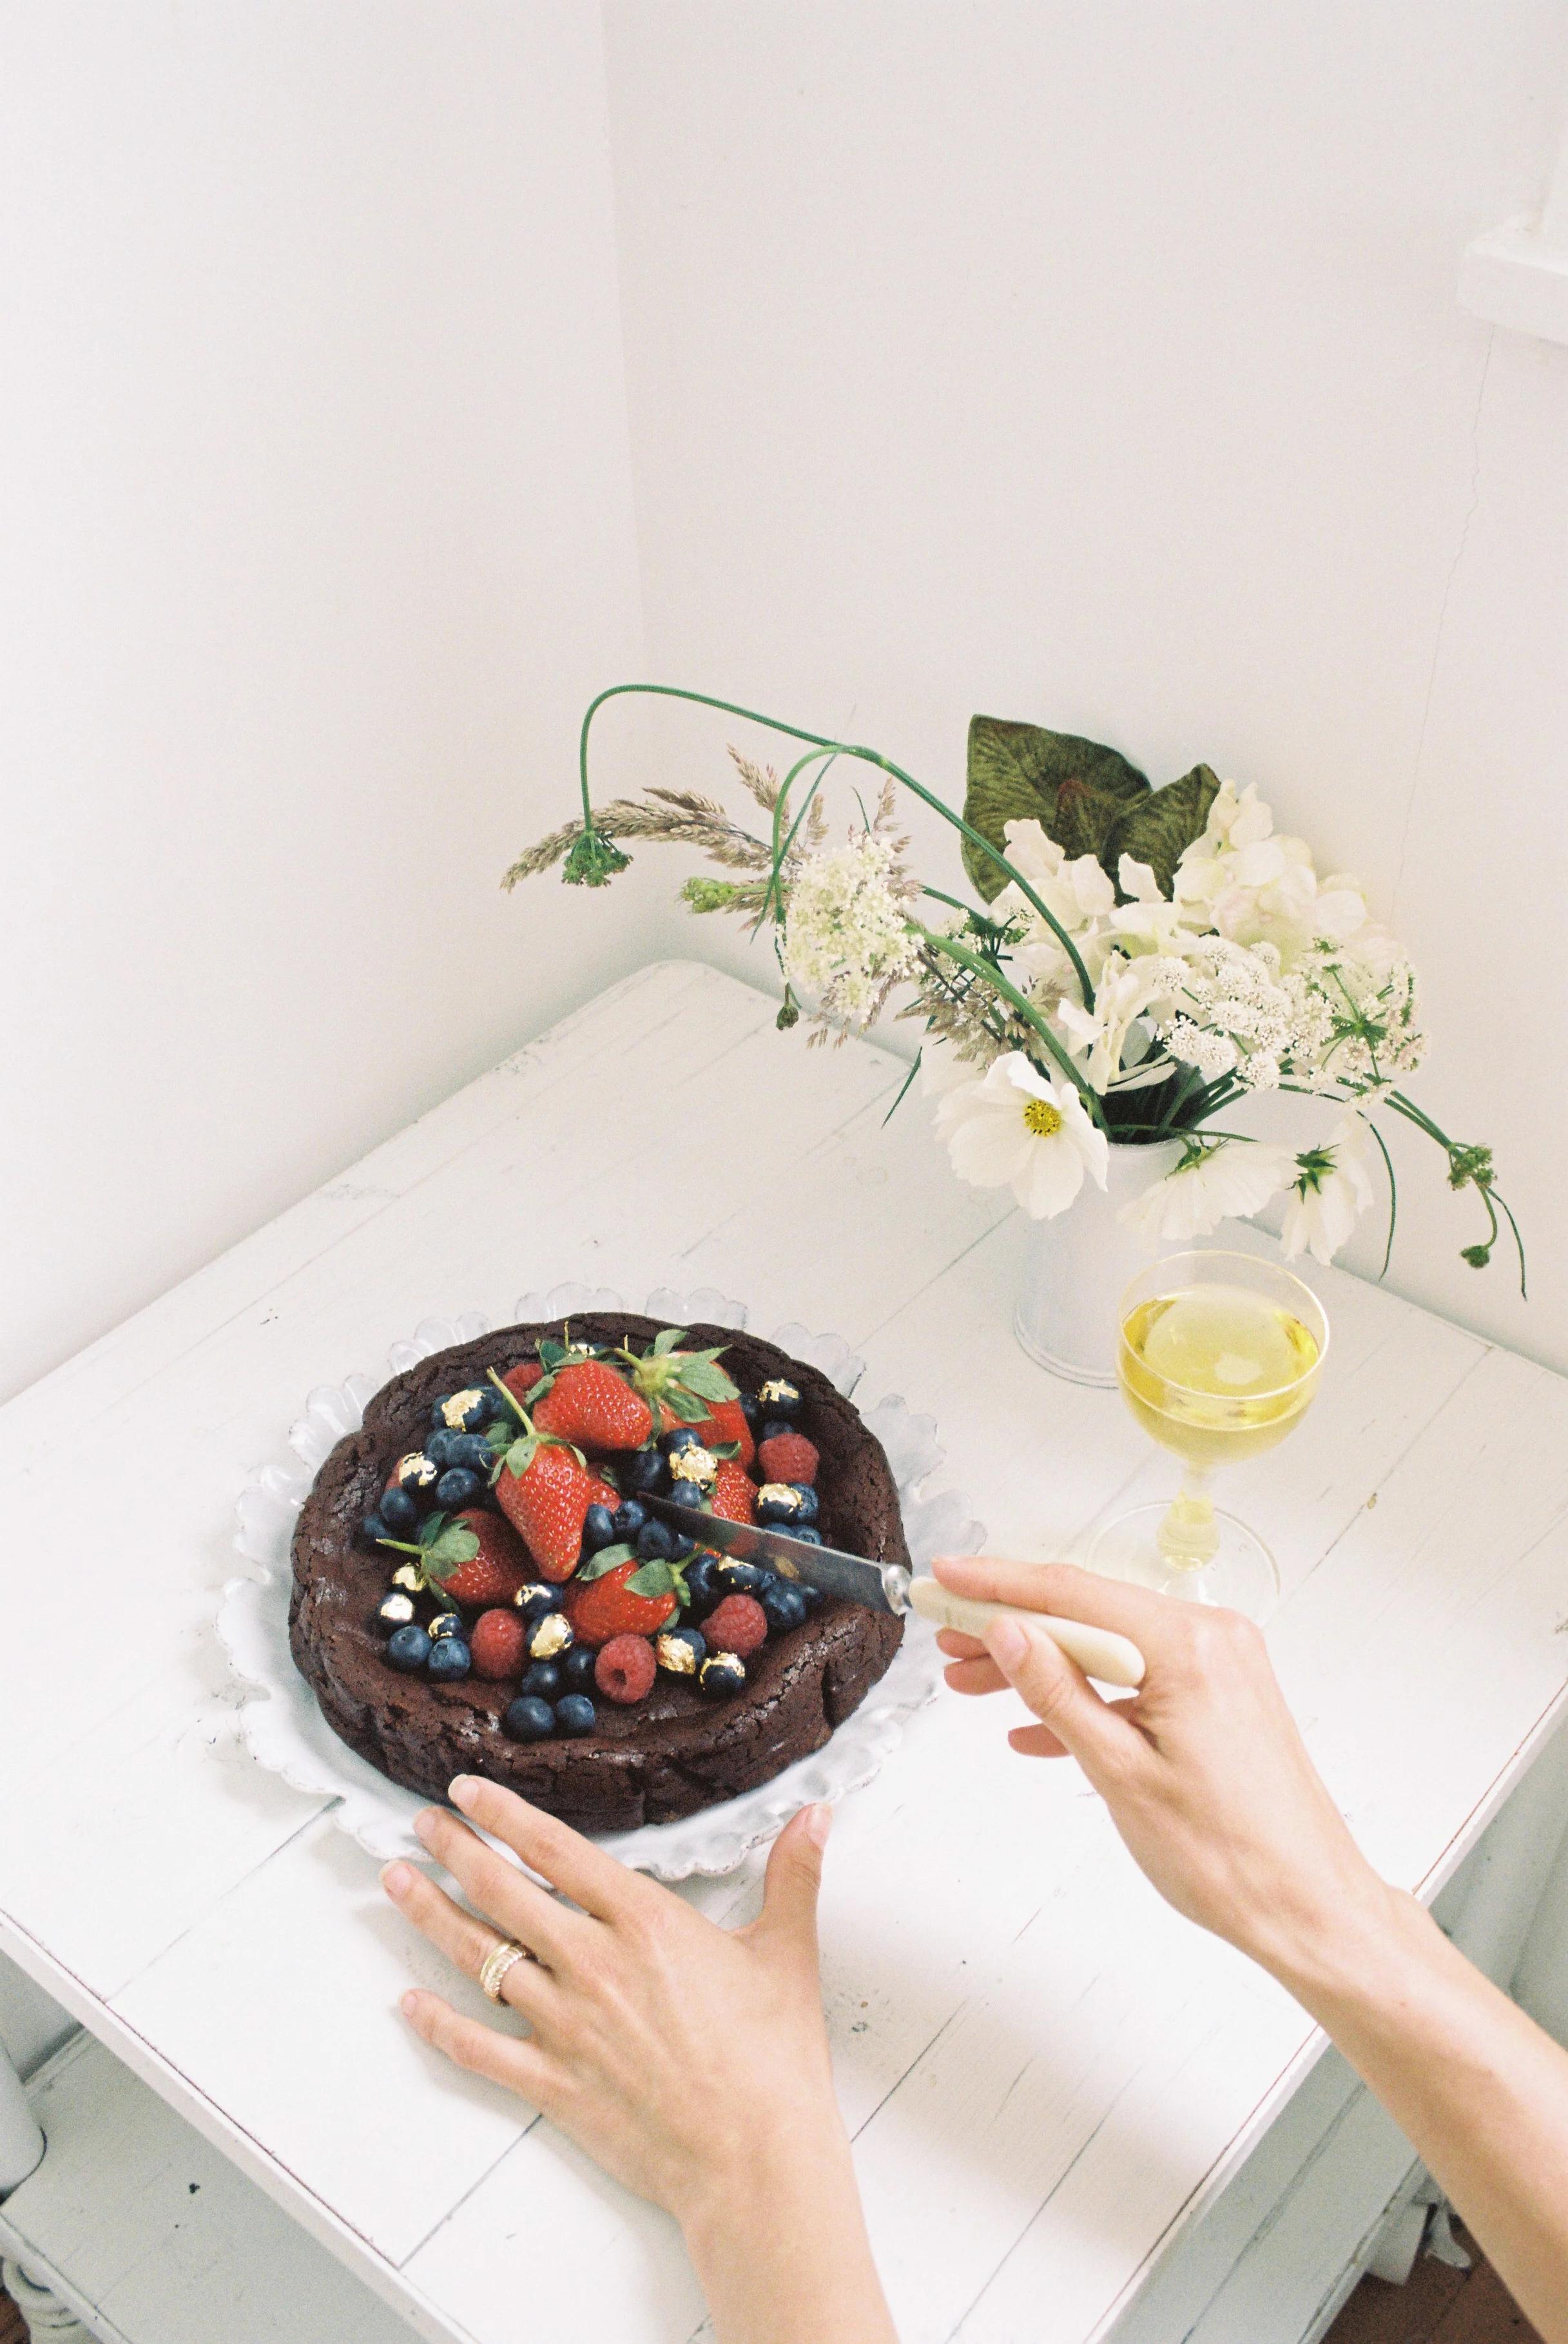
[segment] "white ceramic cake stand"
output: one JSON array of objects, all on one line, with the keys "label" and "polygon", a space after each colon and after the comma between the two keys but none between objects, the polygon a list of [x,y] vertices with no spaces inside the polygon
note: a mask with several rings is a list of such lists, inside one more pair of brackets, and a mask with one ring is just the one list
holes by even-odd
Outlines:
[{"label": "white ceramic cake stand", "polygon": [[[333,1821],[379,1860],[422,1853],[410,1824],[428,1800],[390,1782],[336,1737],[292,1660],[288,1637],[291,1544],[297,1516],[318,1470],[338,1440],[358,1428],[380,1379],[357,1374],[311,1391],[288,1439],[295,1459],[253,1474],[238,1500],[237,1548],[253,1569],[225,1586],[217,1629],[246,1694],[236,1719],[239,1739],[252,1759],[303,1792],[331,1798]],[[823,1749],[794,1763],[761,1787],[682,1820],[602,1836],[600,1844],[624,1862],[667,1880],[729,1872],[808,1802],[835,1799],[871,1780],[899,1740],[905,1717],[934,1696],[942,1666],[931,1629],[909,1613],[903,1642],[888,1670]],[[885,1450],[899,1492],[905,1537],[915,1563],[926,1566],[941,1553],[979,1551],[986,1534],[961,1492],[920,1493],[943,1459],[933,1418],[912,1414],[902,1397],[890,1393],[860,1413]],[[858,1384],[865,1366],[842,1339],[790,1323],[768,1338],[788,1354],[817,1368],[847,1397]],[[647,1298],[646,1315],[673,1324],[746,1327],[744,1306],[707,1289],[683,1296],[660,1288]],[[488,1332],[484,1318],[470,1312],[453,1320],[428,1319],[388,1354],[391,1372],[403,1373],[434,1352]],[[565,1285],[518,1299],[513,1324],[628,1308],[619,1294]]]}]

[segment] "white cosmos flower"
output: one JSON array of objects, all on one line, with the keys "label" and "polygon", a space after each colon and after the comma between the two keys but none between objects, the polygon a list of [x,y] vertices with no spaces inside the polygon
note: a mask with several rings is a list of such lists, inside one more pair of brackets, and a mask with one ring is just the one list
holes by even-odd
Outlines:
[{"label": "white cosmos flower", "polygon": [[1247,1217],[1257,1211],[1284,1187],[1294,1163],[1287,1149],[1256,1143],[1222,1140],[1205,1144],[1197,1135],[1201,1152],[1187,1159],[1123,1207],[1118,1218],[1151,1247],[1208,1235],[1226,1217]]},{"label": "white cosmos flower", "polygon": [[1088,1170],[1101,1189],[1107,1183],[1108,1141],[1087,1113],[1074,1085],[1043,1076],[1023,1052],[1011,1052],[995,1061],[982,1078],[945,1091],[936,1118],[946,1138],[954,1169],[962,1178],[980,1187],[1010,1187],[1020,1205],[1033,1218],[1053,1217],[1072,1204]]},{"label": "white cosmos flower", "polygon": [[1286,1258],[1294,1258],[1307,1249],[1320,1261],[1327,1264],[1350,1235],[1360,1214],[1372,1199],[1372,1183],[1368,1160],[1366,1128],[1360,1116],[1343,1117],[1323,1147],[1304,1151],[1297,1157],[1293,1190],[1283,1217],[1281,1238]]}]

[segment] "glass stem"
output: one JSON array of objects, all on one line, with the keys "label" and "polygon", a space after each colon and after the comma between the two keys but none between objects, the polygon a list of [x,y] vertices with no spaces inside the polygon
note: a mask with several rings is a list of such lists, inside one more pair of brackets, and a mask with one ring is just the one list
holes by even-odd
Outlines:
[{"label": "glass stem", "polygon": [[1205,1468],[1189,1464],[1179,1490],[1159,1526],[1157,1537],[1161,1555],[1173,1570],[1195,1570],[1211,1562],[1219,1550],[1219,1536],[1211,1497],[1211,1473]]}]

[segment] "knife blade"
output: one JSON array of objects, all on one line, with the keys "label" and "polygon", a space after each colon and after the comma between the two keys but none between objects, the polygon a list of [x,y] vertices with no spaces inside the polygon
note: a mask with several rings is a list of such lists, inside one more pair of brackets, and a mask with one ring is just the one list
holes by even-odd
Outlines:
[{"label": "knife blade", "polygon": [[910,1610],[930,1622],[983,1640],[987,1624],[997,1616],[1012,1616],[1047,1633],[1087,1675],[1120,1687],[1136,1690],[1145,1677],[1144,1657],[1133,1642],[1112,1631],[1052,1614],[961,1597],[927,1576],[913,1574],[901,1564],[879,1564],[840,1550],[795,1538],[774,1525],[736,1523],[641,1492],[637,1501],[663,1522],[734,1559],[757,1564],[824,1593],[897,1615]]}]

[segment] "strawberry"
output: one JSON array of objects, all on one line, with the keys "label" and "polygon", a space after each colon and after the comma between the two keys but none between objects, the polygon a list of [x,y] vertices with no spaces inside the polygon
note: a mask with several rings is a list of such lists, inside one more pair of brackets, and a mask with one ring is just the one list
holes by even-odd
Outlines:
[{"label": "strawberry", "polygon": [[[619,1494],[586,1467],[572,1449],[555,1441],[531,1439],[515,1444],[496,1484],[496,1497],[501,1507],[523,1539],[542,1577],[559,1582],[569,1578],[580,1561],[583,1520],[590,1504],[605,1504],[612,1510],[620,1502]],[[513,1459],[522,1465],[521,1473],[513,1469]]]},{"label": "strawberry", "polygon": [[475,1623],[470,1641],[473,1673],[486,1680],[501,1681],[521,1675],[529,1631],[527,1622],[516,1609],[487,1610]]},{"label": "strawberry", "polygon": [[749,1524],[755,1520],[755,1487],[738,1460],[723,1460],[719,1462],[710,1494],[713,1513],[722,1519]]},{"label": "strawberry", "polygon": [[652,1408],[654,1431],[662,1434],[682,1424],[695,1427],[706,1421],[717,1403],[731,1403],[739,1399],[736,1385],[718,1364],[723,1346],[689,1353],[677,1348],[684,1339],[684,1329],[663,1328],[642,1358],[623,1345],[620,1355],[628,1364],[633,1387]]},{"label": "strawberry", "polygon": [[654,1683],[657,1667],[652,1644],[642,1635],[621,1634],[608,1640],[598,1651],[593,1675],[598,1691],[607,1699],[621,1705],[632,1705],[645,1698]]},{"label": "strawberry", "polygon": [[804,1434],[790,1430],[775,1434],[762,1443],[758,1455],[764,1480],[768,1482],[814,1486],[820,1456],[815,1447]]},{"label": "strawberry", "polygon": [[528,1558],[512,1531],[491,1512],[472,1508],[452,1517],[452,1524],[471,1533],[476,1542],[474,1553],[442,1572],[438,1565],[426,1569],[439,1592],[448,1600],[470,1607],[483,1609],[511,1602],[517,1590],[530,1579]]},{"label": "strawberry", "polygon": [[601,1359],[569,1362],[556,1370],[550,1389],[532,1409],[533,1420],[539,1430],[562,1440],[590,1448],[616,1450],[640,1449],[650,1438],[654,1425],[649,1403],[615,1368]]},{"label": "strawberry", "polygon": [[[567,1613],[578,1642],[600,1647],[622,1635],[650,1637],[670,1622],[678,1610],[678,1599],[667,1567],[641,1564],[632,1556],[590,1580],[577,1579],[564,1598]],[[632,1591],[629,1583],[635,1575],[653,1570],[672,1582],[663,1593],[642,1593]]]},{"label": "strawberry", "polygon": [[738,1399],[711,1401],[707,1417],[693,1427],[703,1446],[711,1450],[733,1444],[738,1451],[736,1461],[744,1469],[751,1468],[756,1454],[755,1441]]}]

